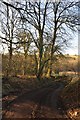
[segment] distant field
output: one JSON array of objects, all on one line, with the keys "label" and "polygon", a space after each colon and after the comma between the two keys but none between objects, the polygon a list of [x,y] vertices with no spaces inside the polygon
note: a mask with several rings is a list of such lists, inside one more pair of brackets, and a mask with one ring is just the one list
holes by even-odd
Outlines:
[{"label": "distant field", "polygon": [[78,75],[78,72],[67,71],[65,72],[59,72],[59,74],[60,76],[65,75],[69,75],[70,76],[74,75]]}]

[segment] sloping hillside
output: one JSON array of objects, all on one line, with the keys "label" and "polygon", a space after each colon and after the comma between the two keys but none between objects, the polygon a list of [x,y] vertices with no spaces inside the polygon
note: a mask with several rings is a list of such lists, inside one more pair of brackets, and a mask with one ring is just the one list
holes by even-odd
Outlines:
[{"label": "sloping hillside", "polygon": [[62,98],[67,111],[68,111],[68,114],[72,116],[75,116],[73,115],[75,111],[76,113],[76,117],[79,117],[80,119],[80,78],[74,77],[76,78],[73,78],[71,82],[63,89],[62,96],[61,95]]}]

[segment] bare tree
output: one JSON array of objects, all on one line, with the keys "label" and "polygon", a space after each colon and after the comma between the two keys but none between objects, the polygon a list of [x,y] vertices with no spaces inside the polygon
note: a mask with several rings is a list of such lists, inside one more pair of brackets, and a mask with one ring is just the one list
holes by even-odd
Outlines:
[{"label": "bare tree", "polygon": [[[30,32],[33,38],[33,40],[37,49],[38,53],[36,56],[36,53],[35,52],[36,70],[36,75],[38,79],[40,79],[42,75],[45,64],[50,60],[50,75],[51,77],[52,70],[52,66],[54,58],[54,54],[57,50],[59,52],[58,48],[61,46],[64,46],[62,45],[67,44],[69,37],[68,38],[69,34],[67,31],[75,31],[78,24],[79,17],[77,13],[78,1],[69,0],[63,1],[65,0],[61,0],[56,2],[47,2],[43,3],[42,1],[35,2],[31,2],[24,0],[24,3],[18,2],[19,5],[21,5],[17,7],[14,5],[4,2],[3,3],[15,9],[20,13],[21,19],[23,22],[28,23],[28,29]],[[50,53],[48,57],[47,55],[47,59],[44,59],[45,57],[46,52],[43,51],[45,51],[45,47],[49,45],[51,45],[50,49]],[[35,35],[36,32],[36,37]],[[37,56],[38,55],[38,58]]]},{"label": "bare tree", "polygon": [[23,67],[24,70],[23,75],[26,75],[26,71],[27,63],[27,57],[29,53],[28,54],[30,46],[32,42],[32,38],[29,32],[24,30],[20,32],[19,32],[17,36],[17,40],[18,39],[20,43],[23,43],[21,44],[17,44],[17,50],[21,48],[22,48],[24,56],[24,60]]},{"label": "bare tree", "polygon": [[1,22],[1,32],[0,39],[2,39],[2,44],[3,44],[7,45],[9,53],[9,74],[10,74],[12,66],[11,64],[12,62],[12,54],[14,49],[13,45],[15,45],[17,41],[15,39],[16,37],[15,32],[16,34],[15,30],[16,32],[16,27],[18,22],[17,18],[18,14],[19,13],[14,10],[12,9],[14,8],[11,8],[7,5],[1,4],[0,12],[1,16],[0,20]]},{"label": "bare tree", "polygon": [[58,44],[59,47],[65,45],[66,43],[66,46],[69,41],[70,38],[71,40],[71,37],[69,33],[71,32],[71,34],[77,30],[76,28],[77,28],[79,18],[78,14],[77,7],[78,2],[74,1],[66,1],[62,0],[58,2],[54,2],[52,3],[53,15],[54,13],[53,21],[51,23],[53,22],[53,29],[52,36],[52,40],[51,44],[52,42],[51,52],[50,67],[50,77],[52,73],[52,66],[54,58],[53,56],[54,54],[54,48],[55,44]]}]

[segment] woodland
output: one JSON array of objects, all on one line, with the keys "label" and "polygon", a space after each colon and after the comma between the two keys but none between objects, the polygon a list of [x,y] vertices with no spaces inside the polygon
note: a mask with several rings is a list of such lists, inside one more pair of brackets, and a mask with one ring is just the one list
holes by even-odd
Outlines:
[{"label": "woodland", "polygon": [[[2,72],[0,73],[0,77],[2,77],[2,117],[5,118],[53,118],[54,120],[60,118],[65,118],[73,120],[79,120],[80,118],[80,77],[80,55],[73,55],[65,54],[66,49],[70,48],[74,42],[73,37],[78,33],[79,35],[80,17],[80,1],[76,0],[57,0],[49,1],[37,0],[33,1],[25,0],[13,0],[15,1],[10,0],[8,1],[2,0],[0,3],[0,39],[2,43],[2,48],[1,46],[2,51],[1,56],[2,54]],[[1,62],[0,65],[1,67]]]}]

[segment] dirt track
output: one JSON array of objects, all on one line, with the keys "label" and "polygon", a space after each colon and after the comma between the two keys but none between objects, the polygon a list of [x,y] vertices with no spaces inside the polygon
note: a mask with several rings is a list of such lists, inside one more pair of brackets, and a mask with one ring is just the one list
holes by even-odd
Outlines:
[{"label": "dirt track", "polygon": [[63,84],[59,82],[58,81],[55,85],[47,86],[44,88],[31,91],[24,94],[17,98],[9,107],[9,108],[6,113],[4,117],[7,118],[65,118],[66,116],[63,109],[62,108],[64,107],[59,98],[60,93],[63,88],[64,88],[64,84]]}]

